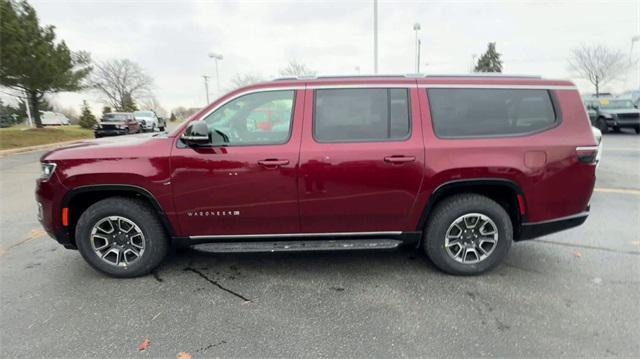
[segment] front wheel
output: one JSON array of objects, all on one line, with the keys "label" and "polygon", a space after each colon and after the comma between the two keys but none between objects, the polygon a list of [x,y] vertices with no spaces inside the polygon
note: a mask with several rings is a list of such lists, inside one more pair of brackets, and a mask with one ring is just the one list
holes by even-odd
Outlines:
[{"label": "front wheel", "polygon": [[601,117],[597,121],[597,126],[601,133],[608,133],[608,127],[605,119]]},{"label": "front wheel", "polygon": [[496,266],[506,257],[513,239],[513,229],[511,219],[503,207],[488,197],[475,194],[460,194],[445,199],[436,206],[427,224],[423,246],[427,255],[438,268],[448,273],[458,275],[474,275],[482,273]]},{"label": "front wheel", "polygon": [[157,267],[166,256],[168,249],[168,238],[164,228],[151,207],[142,201],[121,197],[114,197],[99,201],[92,205],[80,216],[76,228],[76,244],[82,256],[94,269],[115,277],[134,277],[147,274]]}]

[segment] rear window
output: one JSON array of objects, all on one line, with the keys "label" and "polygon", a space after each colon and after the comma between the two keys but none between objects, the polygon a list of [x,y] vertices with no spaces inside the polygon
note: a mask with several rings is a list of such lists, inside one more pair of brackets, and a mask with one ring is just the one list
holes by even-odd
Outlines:
[{"label": "rear window", "polygon": [[408,138],[410,131],[408,89],[325,89],[316,91],[315,95],[314,124],[313,130],[315,139],[320,142],[345,142],[397,140]]},{"label": "rear window", "polygon": [[433,126],[438,137],[472,137],[521,135],[541,131],[555,126],[558,120],[551,96],[548,90],[528,89],[428,89],[428,95],[431,111]]}]

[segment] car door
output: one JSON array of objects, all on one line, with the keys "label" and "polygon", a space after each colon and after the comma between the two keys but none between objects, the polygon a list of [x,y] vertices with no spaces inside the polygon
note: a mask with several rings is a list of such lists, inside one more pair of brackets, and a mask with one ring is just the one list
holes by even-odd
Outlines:
[{"label": "car door", "polygon": [[299,179],[301,231],[310,233],[323,232],[378,232],[412,230],[408,217],[413,206],[423,178],[424,152],[416,89],[408,85],[400,88],[320,88],[307,90],[305,104],[305,123],[301,150]]},{"label": "car door", "polygon": [[213,138],[226,144],[210,147],[189,148],[179,141],[172,154],[172,185],[177,213],[182,230],[190,236],[212,236],[298,233],[299,228],[297,181],[300,140],[302,125],[303,96],[297,96],[296,90],[265,90],[249,93],[232,99],[203,117]]}]

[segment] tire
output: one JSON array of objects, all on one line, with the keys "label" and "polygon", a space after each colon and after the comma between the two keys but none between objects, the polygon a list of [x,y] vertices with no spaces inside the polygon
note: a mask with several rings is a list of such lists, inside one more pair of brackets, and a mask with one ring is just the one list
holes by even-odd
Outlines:
[{"label": "tire", "polygon": [[159,126],[159,130],[163,132],[164,130],[165,132],[165,126],[161,126],[160,128]]},{"label": "tire", "polygon": [[640,126],[636,126],[638,127],[635,127],[635,130],[636,134],[640,134]]},{"label": "tire", "polygon": [[[457,275],[478,275],[493,268],[503,261],[511,246],[513,238],[513,228],[511,220],[504,208],[496,202],[489,198],[481,195],[468,193],[451,196],[438,203],[431,214],[426,226],[423,242],[423,248],[428,256],[437,268],[447,273]],[[463,224],[466,217],[472,225],[474,216],[479,219],[476,225],[480,223],[485,239],[493,238],[497,241],[491,247],[491,242],[487,241],[480,245],[485,252],[482,259],[477,254],[482,252],[476,245],[476,256],[469,252],[464,254],[466,263],[459,262],[461,258],[455,259],[451,253],[466,250],[461,246],[452,245],[448,251],[446,247],[448,233],[457,235],[458,230],[454,223],[463,218]],[[473,241],[477,243],[482,236],[470,229],[465,232],[460,229],[460,239],[470,234],[470,238],[463,241]],[[491,231],[492,226],[496,236],[485,234]],[[451,244],[456,239],[449,239]],[[474,235],[481,236],[475,239]]]},{"label": "tire", "polygon": [[603,117],[599,117],[597,121],[597,126],[600,131],[604,134],[609,132],[608,127],[606,123],[606,121]]},{"label": "tire", "polygon": [[[147,274],[157,267],[166,256],[169,246],[169,240],[164,228],[152,207],[142,201],[123,197],[112,197],[97,202],[84,211],[78,221],[76,228],[76,244],[82,256],[94,269],[114,277],[125,278],[141,276]],[[119,237],[115,239],[110,239],[112,246],[98,237],[110,237],[104,230],[111,228],[118,233],[116,227],[112,226],[115,217],[120,218],[120,228],[128,229],[127,233],[120,232]],[[105,260],[98,254],[98,250],[104,244],[107,248],[99,252],[104,255]],[[122,254],[108,253],[114,245],[118,247],[112,250],[118,250]],[[141,254],[134,259],[134,253],[129,249],[136,250]],[[132,223],[137,227],[131,227],[127,221]],[[94,229],[97,237],[91,236]],[[96,229],[95,225],[99,225],[100,229]],[[128,264],[124,259],[131,260]],[[123,258],[118,262],[116,258]],[[125,238],[126,234],[131,236]],[[120,248],[125,248],[123,252]]]}]

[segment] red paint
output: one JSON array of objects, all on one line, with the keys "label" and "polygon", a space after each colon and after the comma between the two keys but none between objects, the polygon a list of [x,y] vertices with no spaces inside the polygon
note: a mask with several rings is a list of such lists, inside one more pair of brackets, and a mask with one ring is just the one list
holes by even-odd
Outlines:
[{"label": "red paint", "polygon": [[[43,204],[43,226],[51,233],[60,233],[62,200],[66,192],[79,186],[125,184],[144,188],[155,197],[178,236],[206,235],[373,231],[415,231],[430,197],[441,184],[462,179],[498,178],[512,181],[521,188],[524,196],[517,197],[521,213],[526,213],[528,222],[542,221],[576,214],[586,209],[595,183],[595,166],[580,162],[576,155],[576,146],[596,146],[578,90],[554,90],[564,119],[558,127],[530,136],[475,139],[440,139],[433,133],[427,89],[418,87],[426,84],[531,85],[573,86],[571,82],[533,79],[485,78],[434,78],[414,79],[399,77],[278,81],[250,86],[227,94],[192,117],[190,121],[201,119],[210,109],[245,91],[269,87],[297,87],[291,141],[283,145],[201,148],[178,147],[178,142],[186,123],[167,136],[101,139],[53,151],[43,156],[43,160],[58,163],[57,169],[51,179],[38,182],[37,199]],[[309,87],[317,85],[403,85],[410,88],[412,129],[410,138],[403,141],[318,144],[312,136],[313,90]],[[413,157],[414,161],[400,162],[392,158]],[[198,217],[188,215],[198,211]]]},{"label": "red paint", "polygon": [[518,193],[517,197],[519,208],[519,212],[521,216],[524,216],[526,213],[526,208],[523,195],[519,194]]}]

